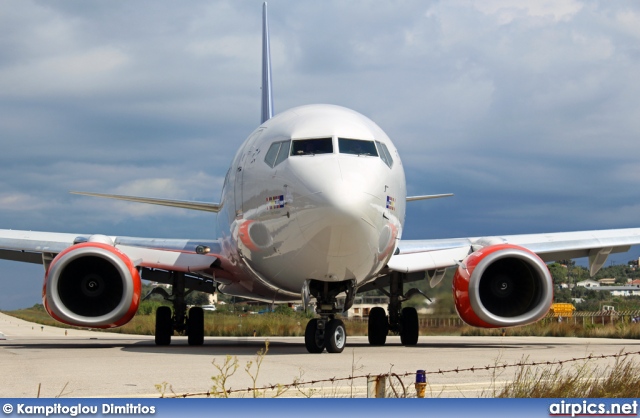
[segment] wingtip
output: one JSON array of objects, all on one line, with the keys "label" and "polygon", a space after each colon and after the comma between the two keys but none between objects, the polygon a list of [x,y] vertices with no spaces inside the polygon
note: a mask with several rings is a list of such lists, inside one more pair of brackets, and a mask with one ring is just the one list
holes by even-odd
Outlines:
[{"label": "wingtip", "polygon": [[435,199],[454,196],[454,194],[452,193],[445,193],[447,194],[428,195],[412,196],[408,196],[406,197],[406,201],[411,201],[424,200]]}]

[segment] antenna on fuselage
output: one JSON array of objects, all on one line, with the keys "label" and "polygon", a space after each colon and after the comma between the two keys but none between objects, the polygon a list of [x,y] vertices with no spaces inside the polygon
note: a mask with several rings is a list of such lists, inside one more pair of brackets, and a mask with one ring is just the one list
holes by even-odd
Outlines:
[{"label": "antenna on fuselage", "polygon": [[263,29],[262,74],[262,107],[261,124],[268,120],[273,116],[273,104],[272,91],[271,70],[270,47],[267,14],[267,3],[263,2]]}]

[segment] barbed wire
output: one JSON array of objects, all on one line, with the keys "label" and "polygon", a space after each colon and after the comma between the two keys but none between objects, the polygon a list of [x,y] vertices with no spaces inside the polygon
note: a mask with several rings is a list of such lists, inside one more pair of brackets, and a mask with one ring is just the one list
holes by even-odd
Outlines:
[{"label": "barbed wire", "polygon": [[[337,378],[336,377],[306,381],[297,381],[287,384],[277,384],[267,385],[257,388],[229,389],[225,391],[211,391],[192,393],[176,394],[168,395],[162,394],[161,397],[168,398],[175,398],[223,396],[227,396],[236,393],[244,393],[257,392],[271,390],[285,391],[292,388],[298,388],[303,386],[314,385],[321,383],[334,383],[359,379],[367,379],[385,376],[393,376],[399,379],[411,376],[416,376],[416,372],[393,373],[365,374]],[[575,362],[626,357],[634,355],[640,355],[640,351],[634,352],[624,352],[608,355],[595,355],[591,354],[584,357],[578,357],[564,360],[532,362],[522,361],[516,363],[482,366],[478,367],[474,366],[465,368],[460,368],[432,371],[425,371],[425,375],[442,375],[454,373],[489,371],[502,369],[538,366],[552,366]]]}]

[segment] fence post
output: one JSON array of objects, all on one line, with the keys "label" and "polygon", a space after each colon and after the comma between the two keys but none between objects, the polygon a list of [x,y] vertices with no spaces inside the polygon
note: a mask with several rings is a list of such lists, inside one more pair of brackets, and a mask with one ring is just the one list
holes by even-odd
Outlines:
[{"label": "fence post", "polygon": [[367,377],[367,398],[386,398],[386,375],[379,375],[377,376],[371,376]]}]

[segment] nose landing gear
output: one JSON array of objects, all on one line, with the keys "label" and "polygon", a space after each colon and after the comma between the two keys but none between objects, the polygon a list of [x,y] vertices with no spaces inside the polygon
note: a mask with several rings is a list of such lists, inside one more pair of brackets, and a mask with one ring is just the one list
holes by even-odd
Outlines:
[{"label": "nose landing gear", "polygon": [[309,353],[322,353],[326,347],[327,352],[332,353],[341,353],[345,347],[347,334],[345,326],[342,320],[334,318],[329,320],[321,318],[315,318],[310,320],[305,331],[305,345]]},{"label": "nose landing gear", "polygon": [[[325,282],[314,280],[308,280],[303,290],[303,294],[309,294],[316,298],[316,311],[320,316],[309,321],[305,330],[305,345],[309,353],[322,353],[325,349],[330,353],[339,353],[343,351],[346,344],[347,336],[346,328],[343,321],[335,317],[339,312],[346,311],[353,303],[355,295],[355,282],[351,280],[340,282]],[[347,296],[343,310],[337,308],[336,303],[336,296],[342,292],[346,292]]]}]

